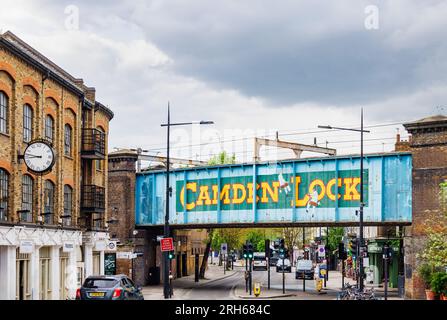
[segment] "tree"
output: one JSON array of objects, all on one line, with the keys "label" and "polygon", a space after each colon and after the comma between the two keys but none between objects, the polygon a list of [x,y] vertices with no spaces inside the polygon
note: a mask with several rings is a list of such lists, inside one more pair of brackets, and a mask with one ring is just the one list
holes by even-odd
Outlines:
[{"label": "tree", "polygon": [[264,251],[259,248],[258,249],[258,245],[261,241],[265,241],[265,233],[263,230],[257,229],[251,229],[247,232],[246,237],[246,241],[247,241],[253,244],[253,250],[256,252]]},{"label": "tree", "polygon": [[208,161],[208,165],[215,165],[228,164],[232,164],[236,163],[236,159],[235,154],[234,154],[230,156],[226,151],[223,151],[218,154],[214,156]]},{"label": "tree", "polygon": [[342,227],[332,227],[328,229],[329,233],[328,242],[327,246],[330,253],[334,252],[338,248],[338,244],[341,242],[344,235],[344,228]]},{"label": "tree", "polygon": [[304,228],[290,227],[286,227],[282,229],[282,232],[285,245],[289,250],[289,252],[292,252],[294,248],[297,248],[302,247],[302,236],[303,234],[302,229]]},{"label": "tree", "polygon": [[[209,254],[211,250],[211,247],[214,236],[214,232],[216,232],[212,229],[208,229],[208,236],[206,240],[206,246],[204,254],[200,268],[199,277],[203,279],[204,277],[205,279],[205,273],[208,261]],[[213,157],[208,161],[208,165],[227,164],[232,164],[236,163],[236,159],[234,153],[231,157],[224,151]]]},{"label": "tree", "polygon": [[425,225],[427,229],[427,239],[421,253],[417,254],[417,258],[421,259],[424,265],[428,265],[434,273],[437,270],[441,270],[447,266],[447,181],[445,181],[440,184],[439,198],[440,204],[440,212],[433,211],[425,221]]}]

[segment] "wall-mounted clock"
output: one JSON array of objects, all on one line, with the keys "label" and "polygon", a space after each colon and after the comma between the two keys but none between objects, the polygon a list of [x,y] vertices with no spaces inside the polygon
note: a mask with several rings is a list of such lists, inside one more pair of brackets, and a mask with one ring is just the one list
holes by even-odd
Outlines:
[{"label": "wall-mounted clock", "polygon": [[32,172],[36,174],[44,174],[52,170],[56,160],[55,153],[53,149],[49,143],[43,140],[36,140],[30,142],[24,152],[23,158],[28,169]]}]

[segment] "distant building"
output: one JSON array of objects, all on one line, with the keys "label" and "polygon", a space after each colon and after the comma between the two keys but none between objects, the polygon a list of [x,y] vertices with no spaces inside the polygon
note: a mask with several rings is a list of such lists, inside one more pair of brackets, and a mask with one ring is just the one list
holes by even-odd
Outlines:
[{"label": "distant building", "polygon": [[[109,225],[110,234],[113,240],[118,241],[116,256],[116,273],[124,273],[133,279],[137,285],[157,284],[161,282],[163,275],[161,271],[162,257],[157,237],[163,235],[163,228],[158,227],[146,229],[136,229],[135,222],[135,216],[136,164],[138,157],[137,152],[129,150],[120,150],[109,154],[108,160],[109,180],[109,194],[108,211],[112,213],[117,222]],[[171,265],[174,278],[194,274],[195,254],[199,255],[199,263],[201,263],[206,245],[207,233],[206,229],[200,230],[171,230],[171,235],[174,239],[174,243],[176,256]]]},{"label": "distant building", "polygon": [[[0,299],[62,299],[73,298],[77,287],[87,275],[104,273],[104,251],[109,237],[107,230],[107,138],[109,130],[109,122],[113,117],[112,111],[95,100],[95,89],[85,86],[82,79],[75,78],[10,32],[0,34],[0,289]],[[33,174],[19,157],[30,142],[36,139],[43,139],[52,145],[56,154],[56,162],[51,172],[42,176]]]}]

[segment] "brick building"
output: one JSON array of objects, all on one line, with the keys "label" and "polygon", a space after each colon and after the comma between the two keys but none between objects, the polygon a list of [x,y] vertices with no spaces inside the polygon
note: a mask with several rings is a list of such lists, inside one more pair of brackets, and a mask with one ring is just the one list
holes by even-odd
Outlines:
[{"label": "brick building", "polygon": [[447,117],[439,115],[425,118],[417,121],[404,124],[405,129],[411,134],[409,141],[398,141],[396,148],[402,150],[411,152],[413,159],[413,169],[412,176],[413,186],[412,195],[413,221],[411,226],[405,228],[404,248],[405,254],[405,290],[407,298],[418,299],[425,298],[424,285],[417,273],[417,269],[421,261],[417,258],[417,254],[421,252],[425,243],[426,239],[428,225],[426,220],[430,217],[437,219],[441,219],[440,200],[439,202],[440,183],[447,179]]},{"label": "brick building", "polygon": [[[109,198],[109,212],[112,212],[117,223],[110,224],[109,228],[111,237],[118,242],[116,257],[116,273],[124,273],[131,277],[137,285],[158,284],[162,279],[162,257],[157,236],[163,235],[163,228],[135,229],[135,208],[136,164],[138,157],[137,152],[128,150],[109,153],[109,178],[108,182]],[[171,230],[174,241],[176,256],[172,263],[172,273],[175,278],[193,274],[195,265],[195,254],[199,255],[199,264],[201,263],[206,245],[204,241],[207,237],[207,230]]]},{"label": "brick building", "polygon": [[[90,275],[104,272],[103,256],[108,237],[107,228],[107,136],[109,129],[109,122],[113,117],[111,110],[95,100],[95,89],[85,86],[82,79],[76,79],[9,31],[0,35],[0,288],[0,299],[61,299],[72,298],[82,279]],[[56,155],[55,165],[50,172],[44,175],[37,175],[28,170],[24,162],[18,155],[22,155],[27,145],[36,139],[43,139],[51,145]]]}]

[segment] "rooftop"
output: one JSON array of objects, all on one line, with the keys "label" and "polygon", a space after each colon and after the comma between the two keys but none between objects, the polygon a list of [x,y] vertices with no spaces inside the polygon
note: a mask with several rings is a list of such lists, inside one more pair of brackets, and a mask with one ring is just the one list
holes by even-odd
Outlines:
[{"label": "rooftop", "polygon": [[103,110],[109,115],[110,119],[113,118],[113,112],[107,107],[98,102],[90,101],[83,94],[88,90],[94,90],[94,88],[85,86],[82,79],[74,77],[29,45],[10,31],[7,31],[2,34],[0,32],[0,44],[5,44],[5,40],[9,45],[9,49],[15,49],[21,53],[27,58],[33,62],[35,67],[40,67],[41,71],[45,71],[59,79],[62,79],[63,84],[77,94],[81,94],[90,105],[94,105]]}]

